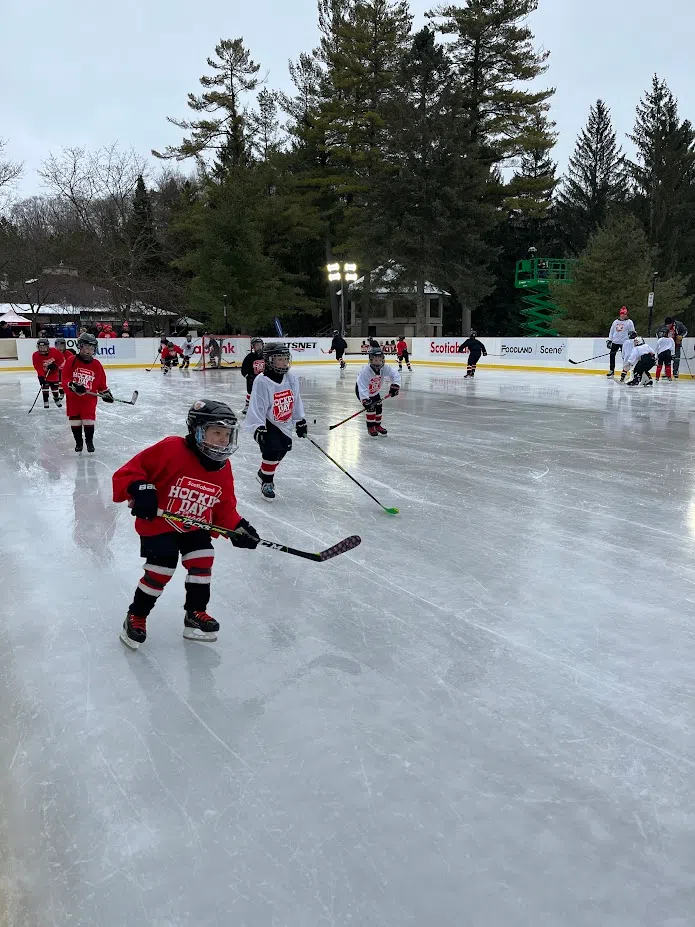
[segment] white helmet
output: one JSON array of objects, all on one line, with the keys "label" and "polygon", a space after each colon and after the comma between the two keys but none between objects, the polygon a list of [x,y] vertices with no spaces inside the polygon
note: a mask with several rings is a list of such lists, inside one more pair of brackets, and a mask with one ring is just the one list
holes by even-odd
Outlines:
[{"label": "white helmet", "polygon": [[635,336],[634,341],[635,346],[643,345],[645,343],[643,338],[639,336]]}]

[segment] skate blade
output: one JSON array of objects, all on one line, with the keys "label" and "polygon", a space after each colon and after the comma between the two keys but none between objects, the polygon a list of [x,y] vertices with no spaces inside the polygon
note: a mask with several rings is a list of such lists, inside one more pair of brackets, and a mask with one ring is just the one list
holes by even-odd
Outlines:
[{"label": "skate blade", "polygon": [[204,632],[198,629],[192,628],[184,628],[183,633],[183,637],[188,640],[199,642],[216,642],[219,632]]},{"label": "skate blade", "polygon": [[122,642],[130,649],[134,651],[138,650],[140,645],[139,642],[134,641],[128,637],[125,630],[121,630],[119,637]]}]

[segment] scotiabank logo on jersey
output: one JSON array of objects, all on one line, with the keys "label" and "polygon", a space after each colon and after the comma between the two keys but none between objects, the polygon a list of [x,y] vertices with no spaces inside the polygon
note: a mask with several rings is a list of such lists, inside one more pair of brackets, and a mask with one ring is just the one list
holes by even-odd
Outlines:
[{"label": "scotiabank logo on jersey", "polygon": [[[173,513],[202,519],[209,523],[213,523],[213,509],[220,502],[222,490],[219,486],[197,479],[183,476],[170,488],[167,509]],[[172,525],[179,531],[184,532],[191,529],[178,525]]]},{"label": "scotiabank logo on jersey", "polygon": [[253,371],[254,375],[258,375],[262,373],[265,367],[265,363],[263,359],[257,359],[259,360],[254,360],[253,365]]},{"label": "scotiabank logo on jersey", "polygon": [[291,419],[294,402],[294,397],[291,390],[285,390],[274,394],[273,403],[273,417],[275,421],[282,422],[286,422]]},{"label": "scotiabank logo on jersey", "polygon": [[375,395],[380,391],[382,378],[379,376],[375,376],[370,379],[369,384],[369,392],[370,396]]}]

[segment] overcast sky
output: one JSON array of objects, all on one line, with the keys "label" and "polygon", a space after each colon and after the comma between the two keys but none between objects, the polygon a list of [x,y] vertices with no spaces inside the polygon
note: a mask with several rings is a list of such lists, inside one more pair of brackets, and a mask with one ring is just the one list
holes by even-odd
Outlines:
[{"label": "overcast sky", "polygon": [[[145,155],[179,141],[181,132],[166,122],[166,116],[186,116],[186,93],[199,91],[198,77],[206,71],[206,61],[220,38],[242,37],[264,72],[269,72],[268,87],[288,89],[287,60],[311,49],[317,38],[315,0],[149,0],[123,0],[108,4],[85,0],[0,0],[2,39],[0,58],[0,136],[9,140],[9,154],[27,165],[20,192],[24,195],[42,192],[36,170],[47,153],[68,145],[96,147],[116,141]],[[665,78],[680,101],[681,115],[695,121],[695,72],[691,47],[695,15],[695,0],[542,0],[531,22],[538,44],[551,52],[547,83],[557,88],[551,110],[560,134],[556,157],[562,171],[592,102],[600,96],[610,105],[621,140],[632,127],[635,107],[654,72]],[[433,0],[410,0],[419,26]]]}]

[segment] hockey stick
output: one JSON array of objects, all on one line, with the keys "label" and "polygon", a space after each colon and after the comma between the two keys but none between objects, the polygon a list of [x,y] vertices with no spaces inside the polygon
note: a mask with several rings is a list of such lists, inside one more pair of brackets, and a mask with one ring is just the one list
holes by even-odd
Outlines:
[{"label": "hockey stick", "polygon": [[610,356],[610,352],[593,357],[580,361],[576,361],[569,359],[569,364],[577,365],[585,363],[595,359],[599,359],[605,357]]},{"label": "hockey stick", "polygon": [[41,393],[43,389],[43,387],[41,386],[31,407],[28,413],[29,415],[32,412]]},{"label": "hockey stick", "polygon": [[[259,538],[258,544],[273,550],[286,553],[316,562],[324,562],[355,548],[361,543],[361,538],[355,535],[346,538],[329,548],[317,553],[308,552]],[[202,520],[173,513],[158,508],[158,515],[170,523],[185,526],[216,533],[231,540],[233,537],[249,536],[244,532],[209,524]]]},{"label": "hockey stick", "polygon": [[389,514],[395,515],[399,513],[399,509],[394,507],[387,507],[380,503],[378,499],[361,484],[344,468],[333,458],[316,442],[311,438],[307,436],[309,441],[350,479],[383,509]]},{"label": "hockey stick", "polygon": [[[354,413],[347,418],[340,422],[336,424],[328,427],[330,432],[335,429],[357,417],[367,411],[366,407],[363,408]],[[384,400],[391,398],[393,398],[387,395]]]},{"label": "hockey stick", "polygon": [[157,353],[153,362],[152,366],[149,368],[145,368],[146,372],[152,372],[156,363],[161,351],[157,351]]},{"label": "hockey stick", "polygon": [[[137,401],[139,395],[139,391],[135,390],[132,395],[132,399],[128,400],[113,397],[113,401],[116,402],[126,404],[135,405]],[[98,397],[102,395],[99,393],[88,391],[83,392],[85,393],[76,393],[75,395],[86,395]]]}]

